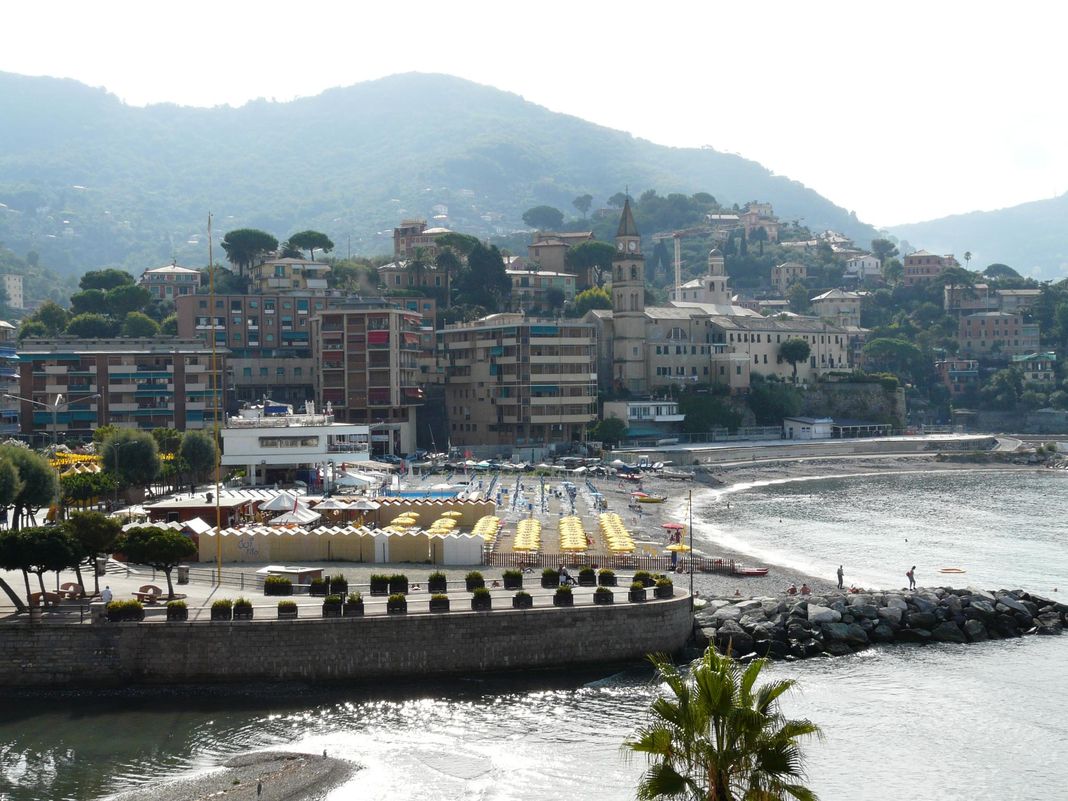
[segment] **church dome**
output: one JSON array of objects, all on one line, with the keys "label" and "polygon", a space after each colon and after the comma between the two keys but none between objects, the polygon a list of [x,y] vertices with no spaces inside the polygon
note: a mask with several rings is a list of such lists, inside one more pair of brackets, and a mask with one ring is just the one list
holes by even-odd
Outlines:
[{"label": "church dome", "polygon": [[723,254],[718,248],[713,248],[708,254],[710,258],[716,257],[717,258],[722,258]]}]

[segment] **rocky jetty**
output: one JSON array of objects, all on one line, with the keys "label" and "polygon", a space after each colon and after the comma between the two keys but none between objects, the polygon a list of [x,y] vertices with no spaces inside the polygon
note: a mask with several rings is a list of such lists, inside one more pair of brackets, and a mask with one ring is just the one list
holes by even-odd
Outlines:
[{"label": "rocky jetty", "polygon": [[835,592],[804,597],[788,596],[745,599],[711,599],[695,613],[696,644],[702,648],[710,644],[739,658],[753,655],[784,659],[845,655],[881,643],[968,643],[1033,634],[1059,635],[1068,623],[1068,605],[1021,590],[982,591],[977,589],[927,588],[911,592],[869,592],[858,594]]}]

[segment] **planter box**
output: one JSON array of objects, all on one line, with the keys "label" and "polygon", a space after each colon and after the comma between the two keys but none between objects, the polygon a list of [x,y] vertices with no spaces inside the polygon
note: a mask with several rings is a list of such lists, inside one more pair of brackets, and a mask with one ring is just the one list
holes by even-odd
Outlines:
[{"label": "planter box", "polygon": [[[108,618],[109,622],[139,622],[144,620],[144,612],[142,609],[139,614],[140,615],[128,611],[108,612]],[[37,620],[41,620],[40,616]]]},{"label": "planter box", "polygon": [[322,618],[330,618],[341,617],[342,613],[342,604],[322,604]]},{"label": "planter box", "polygon": [[644,577],[636,580],[641,582],[645,588],[647,588],[655,586],[655,580],[651,577]]},{"label": "planter box", "polygon": [[364,615],[364,605],[362,601],[359,603],[345,603],[343,606],[343,615],[346,617],[358,617]]},{"label": "planter box", "polygon": [[407,610],[407,603],[391,602],[387,602],[387,614],[406,614]]},{"label": "planter box", "polygon": [[608,594],[600,594],[594,593],[593,598],[594,604],[605,605],[614,603],[614,595],[610,593]]},{"label": "planter box", "polygon": [[450,603],[449,599],[431,599],[429,602],[429,611],[435,613],[450,612]]},{"label": "planter box", "polygon": [[647,593],[645,589],[637,590],[631,589],[628,593],[629,602],[642,602],[646,601]]},{"label": "planter box", "polygon": [[563,595],[554,595],[553,600],[553,605],[557,607],[572,607],[574,604],[574,597],[570,594],[565,594]]},{"label": "planter box", "polygon": [[232,609],[218,609],[212,608],[210,611],[212,621],[231,621],[233,617],[233,613]]},{"label": "planter box", "polygon": [[445,594],[447,591],[447,579],[435,580],[428,580],[427,588],[430,594]]},{"label": "planter box", "polygon": [[188,608],[167,608],[167,622],[183,622],[188,620]]},{"label": "planter box", "polygon": [[541,587],[547,589],[551,588],[554,589],[559,586],[559,575],[554,579],[547,577],[543,575],[541,579]]},{"label": "planter box", "polygon": [[334,594],[344,596],[348,594],[348,580],[330,584],[330,590],[329,594]]},{"label": "planter box", "polygon": [[617,586],[617,577],[614,575],[609,576],[603,575],[598,575],[598,583],[600,586],[615,587]]},{"label": "planter box", "polygon": [[515,590],[522,589],[523,585],[523,577],[521,576],[504,576],[503,583],[504,589],[511,590]]},{"label": "planter box", "polygon": [[406,580],[402,582],[390,582],[388,586],[388,594],[407,594],[409,590],[409,582]]},{"label": "planter box", "polygon": [[381,596],[389,594],[389,585],[388,581],[378,581],[372,580],[370,584],[370,594],[373,596]]},{"label": "planter box", "polygon": [[529,609],[533,607],[533,596],[526,596],[522,597],[514,596],[512,599],[512,609]]},{"label": "planter box", "polygon": [[471,592],[476,589],[485,586],[485,581],[484,577],[479,579],[465,579],[465,584],[467,592]]},{"label": "planter box", "polygon": [[278,609],[277,616],[279,620],[288,620],[297,619],[298,617],[299,607],[295,607],[291,609]]},{"label": "planter box", "polygon": [[328,587],[326,583],[318,585],[309,585],[309,595],[319,597],[325,597],[328,593]]},{"label": "planter box", "polygon": [[578,585],[584,587],[596,587],[597,579],[596,575],[587,575],[585,576],[580,574],[578,577]]},{"label": "planter box", "polygon": [[233,620],[252,620],[254,615],[254,611],[252,607],[239,608],[235,607],[233,611]]},{"label": "planter box", "polygon": [[474,611],[490,611],[492,608],[492,598],[471,598],[471,609]]},{"label": "planter box", "polygon": [[655,589],[655,597],[659,599],[672,598],[674,594],[674,586],[657,586]]}]

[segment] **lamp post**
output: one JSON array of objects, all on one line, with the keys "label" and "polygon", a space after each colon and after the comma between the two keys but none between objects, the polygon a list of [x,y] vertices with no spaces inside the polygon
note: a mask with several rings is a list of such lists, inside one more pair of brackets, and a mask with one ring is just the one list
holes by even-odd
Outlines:
[{"label": "lamp post", "polygon": [[[114,469],[116,480],[116,503],[118,502],[119,484],[121,480],[120,471],[120,455],[122,448],[133,445],[138,445],[138,441],[128,441],[124,442],[113,442],[111,446],[114,453]],[[129,504],[128,507],[128,514],[127,518],[129,523],[132,516],[129,512]]]},{"label": "lamp post", "polygon": [[68,408],[74,404],[87,400],[101,397],[100,393],[95,393],[63,401],[63,394],[57,394],[55,402],[51,404],[26,397],[5,393],[3,397],[29,403],[50,410],[52,414],[52,439],[53,451],[57,447],[58,431],[57,415],[59,410]]}]

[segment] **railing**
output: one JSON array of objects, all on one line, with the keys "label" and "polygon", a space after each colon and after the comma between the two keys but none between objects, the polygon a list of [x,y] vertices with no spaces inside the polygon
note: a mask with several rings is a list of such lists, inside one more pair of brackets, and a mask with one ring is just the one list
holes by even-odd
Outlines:
[{"label": "railing", "polygon": [[252,574],[240,571],[221,571],[221,582],[219,572],[215,568],[189,568],[189,581],[203,583],[234,587],[241,589],[256,590],[262,591],[265,576],[257,574]]},{"label": "railing", "polygon": [[[625,554],[565,553],[506,553],[492,552],[485,555],[484,561],[487,565],[497,567],[555,567],[562,565],[573,567],[595,566],[616,569],[643,570],[665,572],[673,571],[675,567],[670,556],[640,556]],[[735,570],[735,561],[679,554],[677,564],[687,565],[692,564],[697,572],[708,573],[733,574]]]}]

